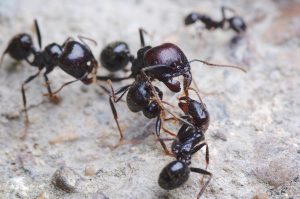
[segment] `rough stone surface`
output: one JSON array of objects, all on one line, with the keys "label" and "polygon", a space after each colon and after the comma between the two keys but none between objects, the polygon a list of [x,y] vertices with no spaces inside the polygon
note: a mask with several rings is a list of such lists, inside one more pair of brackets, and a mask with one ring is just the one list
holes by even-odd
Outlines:
[{"label": "rough stone surface", "polygon": [[[242,65],[249,71],[245,74],[236,70],[206,67],[199,63],[192,63],[194,82],[198,85],[211,116],[210,126],[205,136],[210,148],[210,164],[208,170],[214,174],[203,198],[300,198],[300,122],[299,118],[300,106],[300,37],[300,1],[294,0],[249,0],[233,1],[221,0],[187,1],[183,0],[149,1],[143,0],[87,1],[71,0],[63,1],[55,0],[51,1],[35,0],[28,1],[14,0],[1,0],[0,5],[0,51],[4,50],[10,38],[17,33],[30,32],[37,41],[33,29],[33,19],[38,18],[42,34],[43,46],[52,42],[62,43],[67,37],[81,35],[92,38],[98,42],[97,47],[87,41],[97,58],[102,47],[112,40],[124,40],[129,44],[132,52],[136,52],[140,45],[137,31],[140,26],[147,30],[146,43],[154,46],[168,41],[179,45],[190,60],[197,58],[217,63]],[[160,188],[157,183],[160,170],[173,159],[165,155],[161,147],[152,134],[154,130],[154,122],[147,119],[140,113],[131,113],[123,101],[116,105],[126,140],[133,141],[114,149],[110,148],[119,141],[119,135],[109,107],[107,95],[97,85],[85,86],[78,82],[63,89],[59,94],[62,100],[59,104],[50,103],[42,94],[46,92],[42,75],[26,87],[29,106],[30,125],[25,139],[20,139],[24,132],[24,128],[20,87],[22,82],[37,70],[24,62],[16,63],[7,55],[0,69],[0,198],[48,199],[59,198],[111,198],[151,199],[155,198],[186,199],[195,198],[201,186],[199,182],[201,176],[192,174],[186,184],[176,190],[166,191]],[[248,25],[247,35],[235,44],[229,43],[235,33],[228,31],[206,31],[200,28],[201,24],[187,28],[183,26],[183,17],[191,11],[205,12],[215,18],[221,18],[220,8],[222,4],[234,8],[246,21]],[[80,176],[85,176],[76,183],[77,192],[67,193],[56,188],[51,182],[54,172],[63,166],[69,167]],[[64,82],[73,79],[57,67],[49,76],[53,88],[57,88]],[[179,94],[173,95],[162,84],[155,82],[165,93],[166,100],[176,106]],[[200,152],[193,157],[193,167],[205,167],[204,152]],[[176,132],[179,126],[171,123],[165,126]],[[114,84],[115,89],[132,81],[128,80],[121,84]],[[98,72],[103,75],[108,73],[101,67]],[[116,75],[126,75],[120,72]],[[174,110],[178,115],[180,110]]]}]

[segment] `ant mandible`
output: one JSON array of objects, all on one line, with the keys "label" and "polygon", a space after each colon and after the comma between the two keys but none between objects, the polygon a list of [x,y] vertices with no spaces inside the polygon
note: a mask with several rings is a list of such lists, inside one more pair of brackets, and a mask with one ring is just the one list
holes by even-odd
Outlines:
[{"label": "ant mandible", "polygon": [[222,16],[222,20],[220,21],[213,20],[210,16],[193,12],[186,16],[185,20],[184,21],[185,25],[189,25],[193,24],[197,21],[199,20],[200,21],[204,24],[206,29],[211,30],[219,28],[221,29],[225,29],[226,22],[227,24],[228,22],[229,26],[228,28],[233,30],[234,31],[239,34],[246,32],[247,26],[245,22],[242,17],[238,16],[234,16],[229,18],[226,18],[225,11],[228,10],[234,12],[234,10],[230,8],[224,6],[221,8]]},{"label": "ant mandible", "polygon": [[[190,98],[185,96],[182,98],[180,98],[179,106],[183,111],[186,115],[182,116],[194,125],[183,124],[179,130],[177,135],[175,139],[165,139],[168,140],[174,140],[171,147],[173,155],[176,159],[164,167],[161,172],[159,176],[158,183],[163,189],[170,190],[180,187],[183,184],[188,180],[190,172],[194,172],[205,175],[209,175],[209,178],[199,192],[196,198],[200,198],[212,178],[212,174],[206,170],[208,166],[209,162],[209,151],[207,143],[205,142],[205,138],[204,134],[208,127],[209,123],[209,115],[205,105],[202,101],[200,97],[197,92],[196,92],[199,97],[200,103]],[[206,155],[205,153],[206,166],[205,170],[200,168],[188,167],[191,163],[191,158],[193,154],[194,154],[204,147],[206,145]]]}]

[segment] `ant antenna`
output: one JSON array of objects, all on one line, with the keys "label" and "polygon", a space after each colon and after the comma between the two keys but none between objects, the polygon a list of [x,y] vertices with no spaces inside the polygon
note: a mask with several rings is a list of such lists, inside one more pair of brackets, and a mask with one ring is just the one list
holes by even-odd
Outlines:
[{"label": "ant antenna", "polygon": [[38,43],[41,50],[42,47],[41,35],[39,27],[37,20],[38,19],[34,19],[34,24],[37,36],[38,40]]},{"label": "ant antenna", "polygon": [[196,62],[200,62],[206,65],[213,67],[222,67],[233,68],[238,69],[245,73],[247,72],[247,70],[239,66],[233,65],[232,65],[216,64],[207,62],[202,60],[196,59],[194,59],[188,62],[189,63]]},{"label": "ant antenna", "polygon": [[139,33],[140,37],[141,47],[145,47],[144,33],[147,34],[148,34],[146,30],[142,28],[139,28]]}]

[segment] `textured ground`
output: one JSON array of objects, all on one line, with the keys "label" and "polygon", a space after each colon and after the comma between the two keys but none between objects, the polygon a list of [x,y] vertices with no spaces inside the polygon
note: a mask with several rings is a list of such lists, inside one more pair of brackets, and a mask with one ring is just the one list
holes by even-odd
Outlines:
[{"label": "textured ground", "polygon": [[[300,111],[300,2],[291,0],[239,1],[159,1],[123,0],[108,1],[42,1],[0,0],[0,50],[4,50],[10,38],[17,33],[24,32],[34,33],[32,29],[33,19],[38,19],[43,37],[43,45],[54,41],[61,43],[69,36],[83,35],[95,39],[99,46],[90,45],[97,58],[102,47],[107,43],[114,40],[126,40],[134,53],[139,48],[138,27],[144,27],[151,35],[146,37],[146,42],[154,46],[167,41],[178,44],[190,59],[199,58],[213,62],[238,64],[248,69],[247,75],[238,71],[219,68],[208,68],[197,63],[192,64],[194,79],[201,91],[215,94],[203,97],[211,115],[211,123],[206,135],[210,148],[210,162],[209,169],[214,175],[203,198],[300,198],[300,120],[298,115]],[[24,129],[20,85],[29,75],[35,73],[35,69],[24,63],[16,63],[7,56],[0,70],[0,176],[0,198],[69,198],[150,198],[190,199],[195,197],[200,187],[199,176],[194,173],[185,185],[173,191],[168,192],[160,188],[157,183],[158,176],[161,170],[173,158],[165,156],[159,144],[152,135],[154,123],[146,119],[140,114],[130,113],[125,103],[117,104],[121,123],[127,140],[134,138],[139,143],[124,145],[112,151],[108,146],[118,143],[119,136],[108,105],[107,95],[96,85],[86,86],[76,83],[64,89],[60,94],[62,101],[59,105],[52,104],[41,94],[45,92],[42,76],[27,86],[28,101],[31,106],[29,113],[31,123],[25,140],[19,139]],[[182,23],[183,17],[192,10],[208,13],[216,18],[220,18],[220,8],[223,4],[233,8],[244,17],[249,26],[246,36],[236,44],[229,43],[234,34],[230,31],[204,31],[195,27],[184,28]],[[72,79],[57,68],[49,77],[54,88],[58,87],[64,82]],[[69,185],[64,187],[69,193],[58,189],[52,184],[53,176],[64,176]],[[193,158],[193,166],[204,166],[203,153],[200,153]],[[172,96],[162,85],[167,100],[176,105],[176,96]],[[176,130],[178,126],[170,124],[170,128]],[[105,74],[104,70],[100,68],[99,73]],[[54,174],[63,165],[63,169]],[[120,87],[121,83],[113,86]]]}]

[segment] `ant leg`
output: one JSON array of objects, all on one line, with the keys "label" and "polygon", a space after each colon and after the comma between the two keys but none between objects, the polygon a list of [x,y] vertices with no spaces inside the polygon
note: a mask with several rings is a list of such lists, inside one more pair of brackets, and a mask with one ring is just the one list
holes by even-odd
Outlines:
[{"label": "ant leg", "polygon": [[67,42],[74,40],[74,38],[72,37],[68,37],[64,42],[62,45],[63,48]]},{"label": "ant leg", "polygon": [[211,180],[212,176],[212,173],[209,172],[205,170],[198,168],[191,167],[191,169],[190,167],[191,172],[200,173],[198,174],[208,175],[209,177],[209,178],[204,185],[200,190],[197,196],[197,199],[201,199],[200,198],[208,185]]},{"label": "ant leg", "polygon": [[[120,100],[122,99],[122,98],[128,90],[129,89],[131,85],[123,86],[122,89],[121,87],[117,93],[115,93],[113,88],[112,83],[109,79],[108,81],[109,86],[110,84],[111,90],[111,94],[109,98],[109,101],[112,112],[120,134],[120,140],[121,142],[124,138],[121,127],[120,126],[118,120],[118,116],[117,111],[115,107],[114,103],[116,103]],[[120,97],[118,98],[116,98],[116,94],[120,94],[118,93],[122,93]]]},{"label": "ant leg", "polygon": [[205,146],[206,146],[206,151],[205,155],[206,167],[205,166],[206,170],[209,164],[209,148],[207,144],[208,143],[203,143],[201,144],[200,144],[196,146],[191,150],[191,154],[193,155],[194,154],[198,151]]},{"label": "ant leg", "polygon": [[[86,74],[84,74],[81,78],[67,82],[63,84],[62,85],[59,89],[53,92],[52,95],[54,95],[61,91],[65,86],[69,85],[78,81],[87,80],[88,83],[90,79],[85,78],[89,75],[88,74],[87,72]],[[47,96],[50,94],[43,94]]]},{"label": "ant leg", "polygon": [[60,100],[58,96],[54,94],[53,94],[50,84],[49,80],[47,75],[53,70],[53,67],[49,68],[46,68],[46,70],[44,74],[43,74],[45,82],[46,88],[47,86],[48,96],[51,102],[55,103],[55,104],[59,103]]},{"label": "ant leg", "polygon": [[27,111],[27,103],[25,91],[25,85],[34,79],[40,74],[40,70],[35,74],[30,76],[22,83],[21,90],[23,102],[23,106],[25,114],[25,123],[27,124],[29,123],[29,119]]},{"label": "ant leg", "polygon": [[165,132],[174,137],[176,137],[176,134],[166,129],[162,126],[161,129]]},{"label": "ant leg", "polygon": [[160,134],[161,124],[161,120],[160,116],[158,116],[156,122],[156,135],[160,143],[164,150],[166,155],[173,155],[167,148],[166,144],[164,143],[163,139],[160,139]]},{"label": "ant leg", "polygon": [[90,52],[91,50],[89,46],[88,46],[84,40],[87,40],[91,42],[96,46],[98,45],[96,41],[90,38],[83,36],[79,35],[77,36],[79,40],[83,43],[85,47],[89,49]]},{"label": "ant leg", "polygon": [[117,77],[103,76],[96,76],[96,79],[100,81],[104,81],[111,80],[113,82],[118,82],[128,79],[133,78],[133,76],[131,75],[127,77],[120,77],[122,78]]}]

